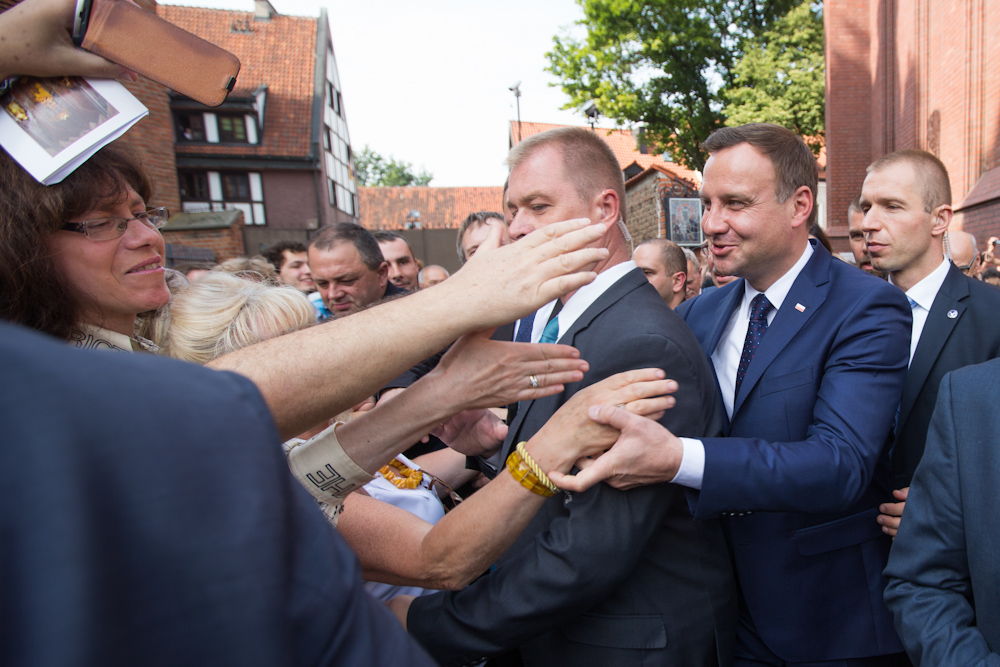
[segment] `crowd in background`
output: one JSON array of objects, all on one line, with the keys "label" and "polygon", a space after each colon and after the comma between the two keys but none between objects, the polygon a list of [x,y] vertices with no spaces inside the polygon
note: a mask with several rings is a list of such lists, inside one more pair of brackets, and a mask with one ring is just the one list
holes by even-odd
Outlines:
[{"label": "crowd in background", "polygon": [[[0,565],[0,662],[7,664],[383,664],[948,665],[990,663],[1000,652],[1000,572],[993,561],[997,415],[989,400],[1000,384],[1000,244],[953,229],[949,173],[938,158],[921,150],[896,151],[873,161],[847,214],[854,265],[834,255],[816,220],[816,160],[801,138],[776,124],[752,123],[710,134],[701,190],[705,244],[689,249],[659,238],[632,245],[618,160],[598,134],[581,128],[557,128],[522,141],[508,155],[509,176],[498,211],[469,212],[455,234],[461,270],[422,264],[402,235],[343,222],[323,227],[305,245],[288,241],[208,269],[165,267],[165,209],[156,207],[156,185],[133,154],[112,142],[57,185],[42,186],[6,154],[0,154],[0,343],[6,496],[0,519],[5,545]],[[68,0],[27,0],[0,17],[0,74],[122,74],[68,42]]]}]

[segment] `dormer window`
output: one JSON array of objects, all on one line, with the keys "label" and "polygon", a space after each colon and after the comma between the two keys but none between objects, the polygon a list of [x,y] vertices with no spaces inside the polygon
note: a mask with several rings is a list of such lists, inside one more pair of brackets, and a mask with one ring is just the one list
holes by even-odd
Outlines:
[{"label": "dormer window", "polygon": [[244,115],[234,115],[218,114],[217,119],[219,137],[219,141],[225,143],[248,143],[246,121]]},{"label": "dormer window", "polygon": [[178,141],[189,142],[202,142],[206,141],[206,134],[203,113],[199,112],[179,112],[175,114],[176,126],[176,132]]}]

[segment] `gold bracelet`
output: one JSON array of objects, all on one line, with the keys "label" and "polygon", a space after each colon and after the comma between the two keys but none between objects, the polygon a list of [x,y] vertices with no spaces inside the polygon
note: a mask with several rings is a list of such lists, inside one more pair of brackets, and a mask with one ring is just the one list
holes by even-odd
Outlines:
[{"label": "gold bracelet", "polygon": [[544,497],[550,497],[558,491],[556,487],[527,452],[525,446],[525,442],[520,442],[507,460],[507,467],[513,478],[530,491]]}]

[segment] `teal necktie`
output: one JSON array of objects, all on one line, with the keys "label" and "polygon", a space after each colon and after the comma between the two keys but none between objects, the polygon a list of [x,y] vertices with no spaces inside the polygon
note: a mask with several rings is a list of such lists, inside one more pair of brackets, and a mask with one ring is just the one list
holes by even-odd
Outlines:
[{"label": "teal necktie", "polygon": [[558,316],[556,316],[547,323],[543,331],[539,340],[540,343],[555,343],[558,338],[559,329],[558,320]]}]

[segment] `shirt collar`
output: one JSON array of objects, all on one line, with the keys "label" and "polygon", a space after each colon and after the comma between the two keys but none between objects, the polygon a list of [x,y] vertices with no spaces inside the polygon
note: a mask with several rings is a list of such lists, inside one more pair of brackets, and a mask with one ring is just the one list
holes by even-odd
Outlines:
[{"label": "shirt collar", "polygon": [[[557,340],[571,327],[577,318],[581,315],[609,288],[625,275],[637,266],[633,261],[627,260],[611,267],[598,274],[594,281],[578,289],[564,305],[558,315],[559,329]],[[550,313],[555,301],[549,303],[538,311],[540,315]]]},{"label": "shirt collar", "polygon": [[945,257],[939,266],[905,292],[906,296],[913,300],[918,305],[925,310],[929,312],[935,298],[949,272],[951,263],[949,259]]},{"label": "shirt collar", "polygon": [[[813,254],[814,250],[811,242],[807,242],[806,246],[801,256],[793,266],[769,287],[763,292],[776,313],[780,309],[794,282]],[[742,306],[742,312],[749,314],[750,303],[755,296],[761,292],[752,287],[748,281],[744,280],[745,290]]]}]

